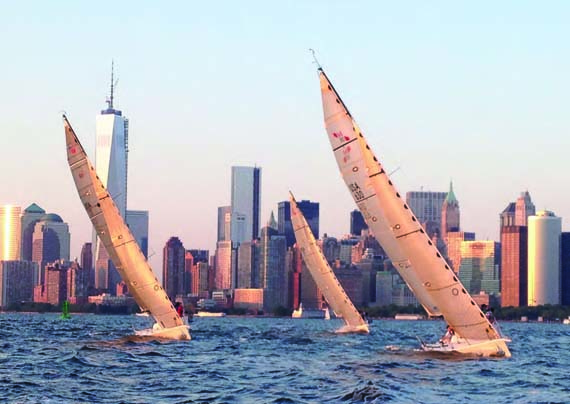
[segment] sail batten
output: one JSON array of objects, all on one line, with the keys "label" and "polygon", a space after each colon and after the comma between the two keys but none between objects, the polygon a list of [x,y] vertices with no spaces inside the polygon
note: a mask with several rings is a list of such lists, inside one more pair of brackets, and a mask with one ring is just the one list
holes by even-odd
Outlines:
[{"label": "sail batten", "polygon": [[368,325],[356,308],[346,293],[320,249],[314,236],[307,222],[299,208],[292,194],[290,194],[290,201],[291,219],[296,240],[301,252],[303,259],[317,286],[324,296],[327,302],[334,312],[341,316],[350,330],[360,332],[369,332]]},{"label": "sail batten", "polygon": [[[319,70],[325,125],[333,151],[343,178],[364,218],[369,227],[406,283],[430,315],[443,315],[446,320],[467,343],[471,341],[476,344],[482,341],[499,340],[500,336],[476,304],[425,232],[418,220],[397,191],[382,165],[371,150],[358,126],[324,72]],[[344,108],[346,112],[346,119],[336,119]],[[363,199],[370,192],[375,194],[375,198]]]},{"label": "sail batten", "polygon": [[99,237],[121,277],[128,287],[129,291],[139,306],[146,311],[150,312],[156,322],[151,335],[167,338],[180,339],[190,339],[188,328],[177,313],[165,292],[158,282],[128,227],[121,216],[113,200],[98,177],[74,131],[64,115],[64,125],[66,138],[68,162],[81,201]]}]

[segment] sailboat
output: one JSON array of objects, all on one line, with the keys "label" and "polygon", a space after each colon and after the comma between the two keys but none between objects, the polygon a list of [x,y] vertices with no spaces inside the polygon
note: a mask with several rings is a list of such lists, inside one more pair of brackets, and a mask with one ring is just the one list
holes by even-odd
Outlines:
[{"label": "sailboat", "polygon": [[463,353],[484,356],[511,356],[506,341],[493,326],[463,286],[425,231],[394,185],[386,171],[372,151],[358,126],[321,66],[317,69],[320,81],[325,127],[341,174],[356,204],[377,240],[382,246],[398,271],[429,315],[442,315],[455,332],[455,337],[450,344],[421,344],[422,350]]},{"label": "sailboat", "polygon": [[68,163],[81,201],[98,235],[105,247],[111,259],[142,312],[149,312],[156,322],[151,329],[136,331],[137,335],[169,339],[190,340],[189,328],[177,313],[172,303],[155,276],[139,246],[120,214],[111,196],[99,178],[84,149],[79,141],[66,116],[63,115],[67,149]]},{"label": "sailboat", "polygon": [[290,201],[291,219],[296,240],[301,252],[304,261],[316,284],[330,307],[336,313],[340,313],[347,326],[339,331],[346,332],[360,332],[369,333],[368,325],[351,301],[318,246],[314,236],[307,222],[297,204],[294,196],[290,193]]}]

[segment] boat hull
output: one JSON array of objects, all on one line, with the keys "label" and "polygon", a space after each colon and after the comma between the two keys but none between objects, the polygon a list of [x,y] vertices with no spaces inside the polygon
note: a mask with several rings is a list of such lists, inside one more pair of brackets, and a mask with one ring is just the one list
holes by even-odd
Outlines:
[{"label": "boat hull", "polygon": [[168,328],[156,328],[140,330],[135,332],[136,336],[146,337],[159,338],[163,339],[186,340],[190,340],[189,326],[185,325],[180,325],[180,326]]},{"label": "boat hull", "polygon": [[510,342],[510,340],[503,338],[497,339],[472,343],[462,342],[451,343],[447,345],[437,344],[426,344],[422,343],[421,349],[426,352],[432,352],[456,354],[471,355],[481,357],[500,357],[507,358],[512,356],[505,342]]}]

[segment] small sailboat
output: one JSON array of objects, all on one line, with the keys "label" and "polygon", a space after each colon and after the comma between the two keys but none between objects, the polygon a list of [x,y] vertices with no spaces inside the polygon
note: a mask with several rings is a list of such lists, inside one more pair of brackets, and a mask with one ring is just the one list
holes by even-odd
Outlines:
[{"label": "small sailboat", "polygon": [[189,328],[177,313],[166,293],[159,283],[135,239],[120,214],[111,196],[99,178],[84,149],[79,141],[66,116],[63,116],[66,140],[68,163],[81,201],[98,235],[105,247],[112,261],[142,312],[149,312],[156,322],[151,329],[136,331],[137,335],[159,338],[185,340],[190,340]]},{"label": "small sailboat", "polygon": [[[336,313],[340,313],[347,326],[341,331],[346,332],[369,332],[368,325],[354,305],[338,280],[319,247],[311,230],[307,222],[297,204],[294,196],[290,193],[290,199],[291,219],[296,240],[302,254],[303,259],[317,286],[322,293],[331,309]],[[328,311],[328,306],[325,313],[325,318]]]},{"label": "small sailboat", "polygon": [[394,185],[384,168],[372,151],[360,129],[320,65],[318,69],[326,130],[341,174],[354,200],[369,227],[390,258],[393,264],[429,315],[442,315],[455,332],[454,343],[435,346],[422,343],[422,349],[429,351],[454,352],[486,356],[498,356],[511,357],[506,343],[508,339],[502,337],[465,289],[425,231]]}]

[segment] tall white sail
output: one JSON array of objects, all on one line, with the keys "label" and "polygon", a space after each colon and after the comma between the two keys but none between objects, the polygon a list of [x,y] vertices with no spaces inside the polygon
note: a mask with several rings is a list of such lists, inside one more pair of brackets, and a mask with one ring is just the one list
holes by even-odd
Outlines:
[{"label": "tall white sail", "polygon": [[408,284],[420,303],[425,307],[429,314],[441,314],[467,346],[477,347],[475,354],[492,354],[492,351],[501,351],[506,357],[511,355],[504,341],[466,290],[427,235],[415,216],[395,188],[383,167],[372,152],[361,131],[323,70],[319,67],[319,72],[325,124],[335,156],[343,177],[353,197],[365,220],[403,278]]},{"label": "tall white sail", "polygon": [[302,254],[303,259],[317,286],[324,296],[326,301],[335,313],[342,316],[348,328],[347,331],[362,332],[369,332],[368,325],[351,301],[318,246],[314,236],[305,218],[299,208],[292,194],[290,194],[290,202],[291,218],[296,240]]},{"label": "tall white sail", "polygon": [[140,248],[122,217],[111,196],[103,185],[65,115],[63,117],[65,130],[68,161],[74,181],[82,203],[97,233],[105,247],[111,259],[134,298],[143,311],[148,311],[156,322],[150,334],[157,337],[176,339],[190,339],[188,328],[177,313],[172,303],[154,275]]}]

